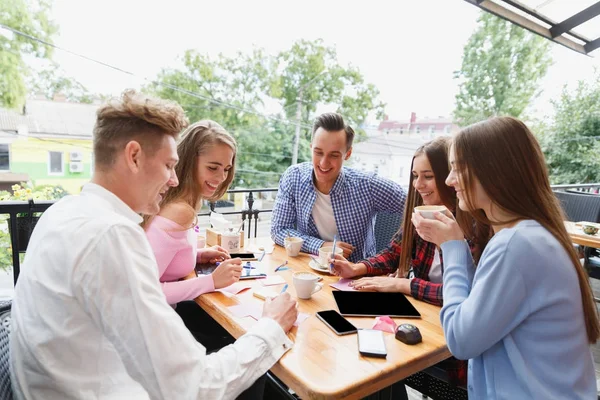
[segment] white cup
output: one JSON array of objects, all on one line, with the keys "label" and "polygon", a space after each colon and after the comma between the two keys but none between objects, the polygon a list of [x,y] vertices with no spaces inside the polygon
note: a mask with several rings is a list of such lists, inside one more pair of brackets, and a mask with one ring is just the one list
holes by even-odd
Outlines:
[{"label": "white cup", "polygon": [[[319,249],[319,262],[322,267],[328,267],[329,265],[329,259],[332,258],[332,253],[333,247],[331,246],[324,246]],[[337,245],[335,253],[341,255],[343,255],[343,249],[338,246]]]},{"label": "white cup", "polygon": [[221,246],[230,253],[239,251],[240,243],[240,234],[235,232],[227,232],[221,234]]},{"label": "white cup", "polygon": [[299,299],[310,299],[313,294],[321,290],[323,285],[319,282],[318,284],[319,276],[308,272],[296,272],[293,276],[293,282],[296,292],[296,294]]},{"label": "white cup", "polygon": [[284,240],[284,246],[286,250],[287,255],[290,256],[294,257],[299,255],[301,248],[303,244],[303,239],[298,237],[286,237]]},{"label": "white cup", "polygon": [[422,205],[424,206],[419,206],[414,208],[414,211],[420,213],[423,218],[428,219],[434,219],[434,212],[438,212],[446,214],[447,209],[445,206],[441,205]]}]

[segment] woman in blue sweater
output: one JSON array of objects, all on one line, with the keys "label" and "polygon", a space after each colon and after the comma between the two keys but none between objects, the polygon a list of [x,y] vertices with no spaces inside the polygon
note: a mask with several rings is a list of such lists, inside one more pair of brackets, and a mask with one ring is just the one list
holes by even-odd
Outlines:
[{"label": "woman in blue sweater", "polygon": [[460,227],[456,221],[438,213],[433,220],[426,220],[417,215],[412,216],[418,233],[423,239],[440,245],[444,255],[443,295],[444,301],[441,318],[449,349],[456,358],[469,360],[468,380],[469,397],[476,399],[596,399],[596,377],[590,346],[599,338],[600,328],[590,285],[565,229],[561,209],[550,187],[544,157],[534,136],[521,121],[508,117],[498,117],[466,127],[454,138],[450,153],[451,172],[445,182],[456,189],[460,208],[471,213],[480,224],[492,224],[494,233],[483,252],[476,269],[464,237],[470,237],[473,226]]}]

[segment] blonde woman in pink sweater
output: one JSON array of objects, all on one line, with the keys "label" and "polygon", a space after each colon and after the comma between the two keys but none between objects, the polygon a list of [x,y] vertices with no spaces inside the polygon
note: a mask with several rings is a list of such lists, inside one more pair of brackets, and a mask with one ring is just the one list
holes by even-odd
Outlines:
[{"label": "blonde woman in pink sweater", "polygon": [[[177,149],[179,161],[174,160],[164,168],[175,169],[180,184],[161,194],[160,211],[156,216],[147,217],[143,223],[149,241],[154,251],[159,269],[159,278],[168,303],[172,305],[195,336],[209,351],[214,351],[234,340],[221,327],[193,301],[199,295],[228,286],[239,280],[242,269],[241,259],[231,259],[227,251],[219,246],[202,249],[197,249],[197,235],[194,229],[202,200],[217,200],[226,192],[234,177],[236,149],[235,139],[214,121],[203,120],[189,126],[183,133]],[[221,261],[213,273],[186,280],[182,279],[195,270],[196,263],[214,263]]]}]

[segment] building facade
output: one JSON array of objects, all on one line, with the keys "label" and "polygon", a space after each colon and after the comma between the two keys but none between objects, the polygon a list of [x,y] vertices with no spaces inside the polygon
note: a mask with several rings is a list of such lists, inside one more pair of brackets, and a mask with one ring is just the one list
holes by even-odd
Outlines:
[{"label": "building facade", "polygon": [[93,168],[92,143],[92,132],[98,105],[72,103],[60,101],[29,99],[22,111],[4,109],[0,108],[0,190],[9,190],[13,184],[30,181],[35,185],[59,185],[70,193],[78,193],[81,189],[82,185],[90,180]]},{"label": "building facade", "polygon": [[451,136],[459,130],[458,126],[452,123],[450,118],[443,117],[418,119],[413,111],[409,120],[390,120],[386,118],[380,122],[377,129],[367,132],[367,139],[353,146],[353,153],[349,165],[355,168],[367,171],[376,171],[380,175],[396,182],[403,186],[408,184],[411,172],[410,168],[414,152],[423,144],[439,136]]}]

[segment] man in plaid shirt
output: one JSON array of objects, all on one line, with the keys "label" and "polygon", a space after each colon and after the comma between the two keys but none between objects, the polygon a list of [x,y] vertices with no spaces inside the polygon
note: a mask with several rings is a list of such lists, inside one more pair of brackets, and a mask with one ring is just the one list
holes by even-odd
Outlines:
[{"label": "man in plaid shirt", "polygon": [[341,115],[334,113],[326,113],[316,119],[313,129],[311,147],[313,161],[291,166],[281,178],[272,218],[271,235],[276,244],[283,245],[286,235],[301,237],[304,241],[301,251],[316,254],[322,246],[331,246],[333,237],[337,235],[339,246],[343,249],[345,257],[353,262],[372,256],[376,253],[374,230],[374,219],[377,213],[384,211],[398,213],[403,213],[406,194],[398,184],[378,176],[374,173],[367,173],[344,167],[342,162],[351,156],[354,133],[352,128],[345,124]]}]

